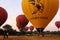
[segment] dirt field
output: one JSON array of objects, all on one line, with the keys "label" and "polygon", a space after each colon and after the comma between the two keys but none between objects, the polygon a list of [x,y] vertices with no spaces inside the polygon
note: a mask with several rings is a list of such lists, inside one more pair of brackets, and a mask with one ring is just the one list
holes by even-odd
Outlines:
[{"label": "dirt field", "polygon": [[[39,36],[10,36],[9,35],[8,40],[60,40],[60,36],[53,35],[49,35],[47,36],[43,36],[45,37]],[[3,36],[0,36],[0,40],[3,40]]]}]

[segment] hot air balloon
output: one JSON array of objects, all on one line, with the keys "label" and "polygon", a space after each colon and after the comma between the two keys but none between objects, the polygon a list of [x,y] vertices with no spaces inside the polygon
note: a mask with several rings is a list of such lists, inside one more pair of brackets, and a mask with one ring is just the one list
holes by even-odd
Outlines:
[{"label": "hot air balloon", "polygon": [[55,24],[58,29],[60,28],[60,21],[56,21]]},{"label": "hot air balloon", "polygon": [[49,23],[54,17],[56,14],[58,10],[59,6],[59,0],[22,0],[22,9],[25,15],[28,19],[34,26],[38,31],[39,33],[40,31],[43,32],[43,30]]},{"label": "hot air balloon", "polygon": [[21,26],[20,25],[16,23],[16,26],[19,28],[17,29],[21,29]]},{"label": "hot air balloon", "polygon": [[25,26],[25,31],[27,32],[29,28],[30,27]]},{"label": "hot air balloon", "polygon": [[18,28],[21,29],[19,28],[24,28],[28,23],[29,22],[27,18],[23,15],[18,15],[16,19],[16,23]]},{"label": "hot air balloon", "polygon": [[0,7],[0,26],[5,23],[6,19],[7,21],[7,15],[8,17],[6,10],[4,8]]},{"label": "hot air balloon", "polygon": [[31,31],[34,29],[34,26],[31,26],[29,27]]}]

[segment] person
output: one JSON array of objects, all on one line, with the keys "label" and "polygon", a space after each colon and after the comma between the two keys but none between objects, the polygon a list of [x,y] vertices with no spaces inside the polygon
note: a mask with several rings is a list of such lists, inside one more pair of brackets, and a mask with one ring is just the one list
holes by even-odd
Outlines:
[{"label": "person", "polygon": [[4,30],[4,36],[3,40],[9,39],[8,38],[8,31],[6,30]]}]

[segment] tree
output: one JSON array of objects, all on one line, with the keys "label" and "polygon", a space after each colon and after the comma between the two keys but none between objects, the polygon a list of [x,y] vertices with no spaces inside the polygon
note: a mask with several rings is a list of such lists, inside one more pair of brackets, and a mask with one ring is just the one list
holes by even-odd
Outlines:
[{"label": "tree", "polygon": [[6,30],[3,31],[8,30],[6,31],[10,34],[13,30],[11,25],[7,24],[2,27]]},{"label": "tree", "polygon": [[6,25],[2,27],[6,30],[12,30],[12,26],[8,24],[6,24]]}]

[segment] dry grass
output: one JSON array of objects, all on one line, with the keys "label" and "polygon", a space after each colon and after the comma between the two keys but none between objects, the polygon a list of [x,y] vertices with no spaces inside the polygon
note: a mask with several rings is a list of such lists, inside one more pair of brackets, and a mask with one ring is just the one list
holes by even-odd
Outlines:
[{"label": "dry grass", "polygon": [[[35,35],[37,36],[10,36],[9,35],[8,40],[60,40],[60,36],[53,35],[43,36],[45,37],[39,36]],[[0,36],[0,40],[3,40],[3,36]]]}]

